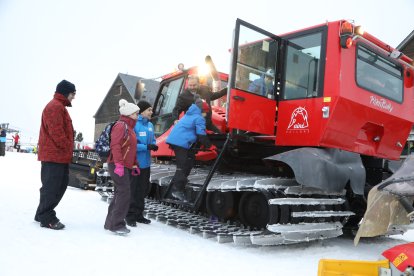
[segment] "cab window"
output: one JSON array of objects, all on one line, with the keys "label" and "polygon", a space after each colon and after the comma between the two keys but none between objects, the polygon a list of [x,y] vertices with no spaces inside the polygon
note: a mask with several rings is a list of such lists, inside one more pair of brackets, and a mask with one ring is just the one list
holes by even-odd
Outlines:
[{"label": "cab window", "polygon": [[359,44],[357,50],[356,73],[356,82],[358,86],[380,95],[391,100],[401,103],[403,100],[403,71],[401,67],[391,62],[363,45]]},{"label": "cab window", "polygon": [[278,47],[278,41],[272,39],[267,36],[252,30],[244,26],[241,26],[239,34],[239,42],[242,43],[238,48],[239,51],[237,57],[235,84],[235,88],[270,98],[274,98],[275,75],[276,75],[275,71],[277,59]]},{"label": "cab window", "polygon": [[285,67],[286,73],[283,85],[284,89],[283,98],[287,100],[321,96],[322,94],[322,83],[321,76],[323,76],[323,70],[321,62],[323,34],[322,32],[318,32],[288,39],[285,62]]},{"label": "cab window", "polygon": [[156,137],[160,136],[169,129],[172,125],[174,121],[172,117],[172,111],[175,106],[176,102],[182,86],[184,78],[176,79],[164,84],[163,85],[161,93],[156,104],[155,113],[154,117],[151,120],[154,126],[154,133]]},{"label": "cab window", "polygon": [[175,106],[183,81],[183,78],[180,78],[167,83],[163,86],[161,94],[159,99],[160,103],[160,110],[158,114],[156,115],[161,115],[169,113],[172,113],[172,111]]}]

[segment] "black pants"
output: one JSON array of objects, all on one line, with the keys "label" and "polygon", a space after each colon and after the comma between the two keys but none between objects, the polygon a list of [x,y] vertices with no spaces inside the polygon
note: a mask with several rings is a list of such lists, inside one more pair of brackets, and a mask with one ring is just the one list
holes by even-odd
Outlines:
[{"label": "black pants", "polygon": [[206,119],[206,129],[214,132],[215,133],[221,133],[221,131],[213,124],[211,116],[211,114],[209,118],[208,116],[204,119]]},{"label": "black pants", "polygon": [[42,186],[40,189],[40,200],[39,205],[36,212],[35,219],[43,224],[55,223],[59,221],[54,210],[57,206],[61,200],[67,188],[69,180],[69,164],[56,163],[50,162],[41,162],[41,176]]},{"label": "black pants", "polygon": [[5,142],[0,142],[0,156],[5,156]]},{"label": "black pants", "polygon": [[145,206],[145,198],[148,194],[150,190],[150,167],[148,168],[140,168],[140,175],[132,177],[132,181],[130,187],[131,192],[131,196],[129,208],[126,220],[131,222],[136,221],[140,218],[143,218],[143,213]]},{"label": "black pants", "polygon": [[114,196],[108,208],[108,213],[105,222],[104,228],[108,230],[116,231],[126,226],[125,219],[128,212],[130,201],[130,188],[131,182],[133,178],[131,175],[131,169],[124,168],[124,175],[121,177],[114,173],[115,165],[112,163],[108,163],[108,170],[113,181],[115,187]]},{"label": "black pants", "polygon": [[188,181],[187,177],[190,173],[194,165],[195,157],[195,151],[191,149],[187,149],[177,146],[171,146],[174,151],[176,159],[176,169],[175,174],[171,181],[172,186],[171,191],[184,191],[186,185]]}]

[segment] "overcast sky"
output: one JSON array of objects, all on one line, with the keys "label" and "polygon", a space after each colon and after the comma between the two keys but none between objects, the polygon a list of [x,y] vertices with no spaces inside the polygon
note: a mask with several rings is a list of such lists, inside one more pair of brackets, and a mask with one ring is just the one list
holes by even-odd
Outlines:
[{"label": "overcast sky", "polygon": [[414,0],[397,0],[392,2],[383,0],[312,1],[298,0],[294,1],[258,0],[201,1],[167,0],[111,0],[0,0],[0,123],[8,123],[21,131],[23,141],[37,141],[42,109],[52,97],[57,84],[63,79],[73,82],[77,90],[76,98],[69,109],[75,129],[83,133],[86,141],[93,141],[94,120],[93,116],[119,72],[150,78],[172,72],[181,61],[188,67],[201,63],[207,54],[211,55],[219,70],[229,72],[229,50],[236,18],[242,19],[276,34],[280,34],[329,21],[351,19],[363,26],[365,30],[395,48],[414,28],[413,18]]}]

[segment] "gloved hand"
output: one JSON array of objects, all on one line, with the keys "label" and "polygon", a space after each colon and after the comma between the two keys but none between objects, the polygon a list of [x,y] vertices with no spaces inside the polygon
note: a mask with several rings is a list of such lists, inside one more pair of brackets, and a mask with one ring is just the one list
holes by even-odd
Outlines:
[{"label": "gloved hand", "polygon": [[124,174],[124,167],[123,165],[119,163],[115,163],[115,167],[114,172],[115,173],[120,177],[122,177]]},{"label": "gloved hand", "polygon": [[157,151],[158,150],[158,146],[155,144],[148,144],[147,147],[148,150]]},{"label": "gloved hand", "polygon": [[131,174],[132,176],[136,176],[140,175],[140,169],[138,167],[134,167],[132,170]]}]

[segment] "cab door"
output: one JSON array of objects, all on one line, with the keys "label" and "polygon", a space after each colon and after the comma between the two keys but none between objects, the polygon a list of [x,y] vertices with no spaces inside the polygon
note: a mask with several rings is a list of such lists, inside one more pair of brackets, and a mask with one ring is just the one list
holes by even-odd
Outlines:
[{"label": "cab door", "polygon": [[253,132],[260,134],[271,135],[275,135],[276,101],[276,93],[278,81],[276,77],[278,76],[278,66],[281,38],[261,29],[242,20],[237,19],[233,42],[232,55],[232,67],[229,80],[230,92],[227,96],[227,119],[229,128]]}]

